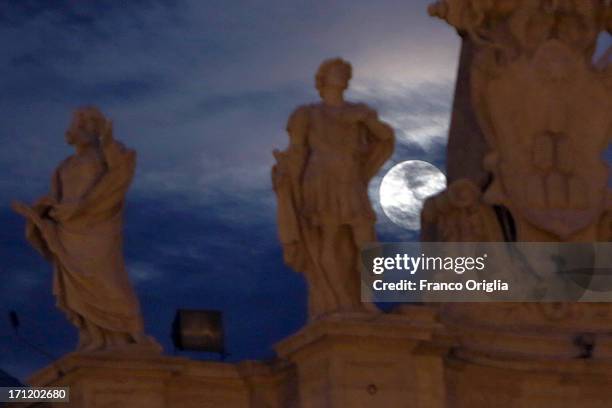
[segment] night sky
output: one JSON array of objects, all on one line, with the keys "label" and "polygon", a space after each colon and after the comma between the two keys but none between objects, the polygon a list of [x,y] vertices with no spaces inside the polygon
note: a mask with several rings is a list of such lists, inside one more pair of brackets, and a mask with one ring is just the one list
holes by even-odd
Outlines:
[{"label": "night sky", "polygon": [[[286,147],[285,120],[297,105],[317,100],[313,76],[322,59],[339,56],[353,62],[354,74],[349,99],[370,103],[395,128],[398,141],[396,152],[384,169],[407,159],[427,160],[442,168],[459,47],[458,37],[445,23],[427,17],[427,0],[356,0],[186,1],[142,0],[125,2],[82,0],[65,1],[3,0],[0,5],[0,144],[0,368],[22,379],[50,362],[14,338],[7,316],[12,308],[20,314],[23,337],[57,357],[75,349],[76,331],[55,307],[51,291],[51,268],[23,239],[24,220],[8,209],[11,198],[30,202],[47,191],[53,168],[71,152],[63,137],[72,109],[83,104],[97,104],[115,123],[115,137],[139,151],[138,169],[128,200],[125,224],[125,253],[129,271],[141,301],[147,331],[161,342],[168,354],[174,354],[170,338],[171,321],[177,308],[208,308],[224,310],[230,361],[271,358],[273,344],[297,330],[306,321],[306,293],[303,277],[284,266],[275,226],[275,200],[270,181],[273,149]],[[371,184],[371,197],[379,215],[378,234],[385,241],[415,240],[416,233],[394,226],[380,210],[377,193],[380,177]],[[199,353],[195,358],[217,358]]]}]

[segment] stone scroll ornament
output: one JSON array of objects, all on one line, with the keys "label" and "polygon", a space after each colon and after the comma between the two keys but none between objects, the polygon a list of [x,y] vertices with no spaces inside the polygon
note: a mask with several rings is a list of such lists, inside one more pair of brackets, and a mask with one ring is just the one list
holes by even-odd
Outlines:
[{"label": "stone scroll ornament", "polygon": [[125,197],[133,177],[136,163],[136,153],[114,139],[112,125],[96,107],[76,109],[65,139],[77,151],[61,163],[52,176],[50,193],[40,199],[32,207],[15,201],[12,208],[27,219],[26,236],[31,245],[51,263],[54,269],[53,290],[58,306],[79,330],[78,351],[123,350],[160,352],[161,348],[153,339],[145,334],[138,300],[128,278],[122,251],[123,212]]},{"label": "stone scroll ornament", "polygon": [[376,241],[374,226],[376,217],[368,197],[368,183],[394,151],[394,134],[391,127],[379,119],[377,113],[366,105],[345,101],[343,96],[352,74],[351,64],[341,59],[323,61],[316,75],[316,83],[322,102],[301,106],[295,110],[288,121],[289,147],[284,151],[275,151],[276,164],[272,172],[273,184],[278,200],[278,227],[286,264],[305,274],[309,290],[309,315],[312,320],[335,312],[376,311],[374,304],[361,302],[359,249],[362,245]]},{"label": "stone scroll ornament", "polygon": [[430,14],[444,19],[470,40],[475,49],[470,68],[471,101],[488,149],[482,161],[491,181],[482,187],[468,180],[456,180],[445,192],[427,202],[423,215],[426,240],[497,241],[505,239],[493,208],[509,210],[513,223],[511,238],[521,241],[610,241],[611,195],[608,187],[609,169],[603,156],[609,144],[612,127],[612,68],[592,61],[598,36],[610,28],[612,19],[608,0],[444,0],[430,6]]}]

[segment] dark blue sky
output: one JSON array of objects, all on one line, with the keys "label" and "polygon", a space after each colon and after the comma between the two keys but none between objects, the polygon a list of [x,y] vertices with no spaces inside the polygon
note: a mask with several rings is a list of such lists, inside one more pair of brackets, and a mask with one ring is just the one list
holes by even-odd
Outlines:
[{"label": "dark blue sky", "polygon": [[[127,207],[125,252],[128,267],[143,307],[147,328],[171,354],[170,326],[176,308],[211,308],[224,310],[230,359],[237,360],[272,357],[272,345],[299,328],[306,319],[306,296],[303,278],[283,265],[275,227],[275,203],[269,179],[273,148],[286,146],[285,122],[294,107],[317,99],[312,77],[321,60],[339,55],[353,62],[355,75],[349,97],[372,104],[396,130],[399,148],[385,169],[394,163],[411,159],[428,160],[442,167],[459,43],[453,30],[426,15],[427,0],[272,0],[268,1],[142,0],[125,2],[84,0],[4,0],[0,5],[0,144],[0,363],[0,367],[22,379],[49,362],[14,340],[6,317],[10,308],[20,312],[23,335],[56,356],[74,350],[77,334],[54,305],[51,290],[51,268],[28,245],[23,237],[23,220],[8,209],[11,198],[30,201],[46,192],[51,171],[71,151],[62,140],[72,109],[81,104],[96,104],[115,121],[116,137],[139,151],[138,169]],[[378,232],[383,241],[414,240],[415,233],[395,227],[380,210],[377,193],[380,177],[371,186],[371,197],[379,216]]]}]

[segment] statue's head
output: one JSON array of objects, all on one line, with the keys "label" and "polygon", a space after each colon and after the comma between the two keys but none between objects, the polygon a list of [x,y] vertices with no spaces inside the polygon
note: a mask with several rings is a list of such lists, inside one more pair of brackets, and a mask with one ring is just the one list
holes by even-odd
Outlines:
[{"label": "statue's head", "polygon": [[320,95],[324,89],[337,89],[342,92],[347,89],[350,80],[352,76],[352,67],[348,62],[340,58],[335,58],[326,60],[320,65],[315,77],[315,85]]},{"label": "statue's head", "polygon": [[91,106],[86,106],[77,109],[73,114],[72,120],[68,129],[66,132],[66,140],[68,144],[76,146],[86,146],[94,144],[98,144],[101,133],[106,123],[106,119],[102,113],[98,108]]}]

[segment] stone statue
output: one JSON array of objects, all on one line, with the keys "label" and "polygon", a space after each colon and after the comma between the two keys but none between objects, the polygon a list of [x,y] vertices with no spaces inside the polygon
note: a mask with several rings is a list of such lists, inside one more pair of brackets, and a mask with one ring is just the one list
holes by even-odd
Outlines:
[{"label": "stone statue", "polygon": [[[596,64],[592,61],[599,35],[612,28],[612,5],[607,0],[441,0],[430,6],[430,14],[444,19],[457,30],[469,47],[464,60],[461,93],[455,96],[462,101],[458,117],[469,121],[456,121],[457,126],[469,125],[472,134],[450,133],[463,139],[476,142],[475,154],[459,150],[459,142],[449,143],[448,157],[478,159],[480,166],[466,166],[476,171],[462,172],[458,165],[452,168],[456,174],[445,191],[427,201],[422,214],[422,240],[453,242],[507,241],[569,243],[588,243],[611,240],[612,196],[608,186],[609,168],[603,157],[612,135],[612,68],[606,62],[608,54]],[[595,407],[609,394],[610,383],[598,383],[600,364],[612,356],[610,332],[612,309],[610,303],[568,302],[445,303],[439,305],[438,316],[453,350],[445,355],[447,387],[454,392],[453,407],[491,407],[540,406]],[[540,261],[530,272],[537,277],[550,272]],[[559,244],[561,254],[579,247]],[[592,259],[592,277],[596,277],[596,259]],[[527,391],[546,388],[544,393]],[[481,168],[488,177],[481,177]],[[580,255],[591,256],[587,250]]]},{"label": "stone statue", "polygon": [[321,103],[301,106],[292,113],[287,126],[290,144],[287,150],[274,152],[277,162],[273,169],[273,182],[278,200],[278,218],[280,238],[283,246],[285,262],[294,269],[305,273],[309,288],[309,317],[313,319],[332,312],[375,310],[375,305],[361,302],[359,247],[376,240],[374,228],[375,215],[368,197],[368,183],[392,153],[394,144],[393,129],[378,118],[377,113],[366,105],[347,102],[343,97],[352,74],[351,64],[341,59],[323,61],[316,75],[316,87],[322,99]]},{"label": "stone statue", "polygon": [[[473,111],[486,144],[480,163],[489,176],[483,184],[476,178],[465,177],[453,180],[445,191],[427,201],[424,207],[422,240],[430,241],[465,241],[587,242],[610,241],[611,235],[612,194],[608,187],[609,167],[603,157],[612,135],[612,69],[608,64],[592,62],[598,36],[612,27],[612,6],[605,0],[442,0],[430,6],[430,14],[444,19],[471,43],[468,83],[471,97],[462,108]],[[548,353],[556,357],[582,356],[584,352],[576,342],[583,333],[589,333],[593,357],[609,357],[612,352],[605,347],[612,317],[612,309],[608,303],[522,303],[444,304],[440,310],[440,320],[449,326],[460,347],[458,355],[485,352],[490,356],[498,352],[506,358],[542,357]],[[512,343],[510,332],[516,333],[523,340]],[[545,349],[559,339],[554,348]],[[482,339],[496,339],[491,344]]]},{"label": "stone statue", "polygon": [[113,139],[112,123],[94,106],[77,109],[66,133],[66,140],[77,152],[63,161],[53,174],[50,193],[40,199],[31,207],[19,202],[13,203],[13,209],[27,219],[26,238],[54,267],[53,291],[59,307],[79,330],[79,351],[115,350],[120,349],[161,351],[160,346],[151,338],[145,334],[138,300],[131,286],[125,266],[122,251],[122,220],[125,197],[134,173],[137,154]]},{"label": "stone statue", "polygon": [[[474,185],[479,191],[470,205],[464,207],[493,223],[498,222],[491,209],[507,211],[499,220],[512,220],[510,227],[502,225],[505,235],[495,231],[495,226],[480,224],[480,230],[490,231],[487,240],[495,241],[509,238],[521,241],[607,241],[610,237],[609,221],[612,199],[608,186],[609,169],[602,156],[610,141],[612,128],[612,67],[594,65],[593,59],[597,38],[610,24],[610,10],[606,2],[601,0],[537,0],[531,1],[445,0],[431,6],[430,13],[445,19],[462,33],[467,33],[474,48],[470,69],[471,104],[488,146],[481,164],[491,177],[484,187]],[[431,199],[426,208],[427,221],[453,229],[457,205],[443,208],[439,204],[453,201],[450,187],[443,195],[450,199]],[[460,180],[461,189],[465,189],[468,180]],[[478,240],[479,236],[468,237],[464,240]],[[438,238],[445,234],[439,230]]]}]

